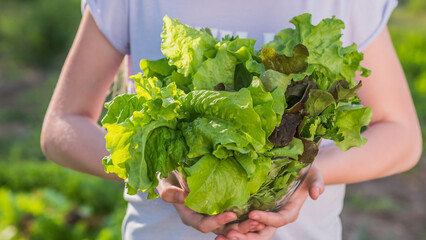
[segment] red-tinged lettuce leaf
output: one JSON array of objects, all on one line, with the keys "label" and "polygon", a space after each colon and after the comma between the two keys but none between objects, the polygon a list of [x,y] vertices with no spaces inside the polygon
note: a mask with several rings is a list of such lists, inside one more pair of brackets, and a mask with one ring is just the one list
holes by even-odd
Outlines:
[{"label": "red-tinged lettuce leaf", "polygon": [[283,147],[288,145],[293,139],[297,131],[297,129],[302,120],[302,117],[300,113],[285,113],[282,118],[281,124],[277,127],[275,129],[269,137],[268,140],[276,146],[281,146]]},{"label": "red-tinged lettuce leaf", "polygon": [[362,86],[362,82],[360,81],[357,85],[352,88],[350,88],[349,83],[343,80],[339,80],[335,82],[334,82],[328,90],[333,96],[336,102],[343,100],[349,100],[349,101],[357,97],[356,94],[361,87]]},{"label": "red-tinged lettuce leaf", "polygon": [[232,92],[236,92],[235,90],[226,86],[222,83],[220,83],[214,87],[214,90],[217,91],[225,91]]},{"label": "red-tinged lettuce leaf", "polygon": [[317,155],[319,150],[318,145],[313,141],[308,140],[303,138],[301,138],[304,148],[302,155],[300,155],[298,161],[302,163],[312,163]]},{"label": "red-tinged lettuce leaf", "polygon": [[296,103],[300,101],[300,100],[303,96],[309,83],[309,79],[306,77],[305,79],[295,82],[296,81],[291,81],[291,82],[287,88],[285,93],[285,97],[289,107],[291,107],[295,105]]},{"label": "red-tinged lettuce leaf", "polygon": [[303,95],[298,102],[285,111],[287,113],[302,113],[305,107],[305,103],[308,99],[311,91],[312,90],[317,88],[317,86],[314,82],[308,81]]},{"label": "red-tinged lettuce leaf", "polygon": [[314,117],[317,116],[323,111],[331,104],[334,104],[335,102],[333,95],[326,91],[318,89],[312,89],[309,94],[309,96],[304,105],[304,112],[310,116]]},{"label": "red-tinged lettuce leaf", "polygon": [[[280,125],[273,130],[272,134],[268,138],[270,142],[276,146],[280,146],[282,147],[288,145],[293,139],[297,132],[299,126],[302,121],[305,107],[305,103],[308,99],[310,93],[312,89],[316,88],[316,84],[313,82],[307,81],[304,91],[303,95],[298,102],[288,109],[286,109],[284,114],[282,117]],[[289,90],[292,91],[292,90],[289,86]],[[299,84],[293,86],[299,86]]]},{"label": "red-tinged lettuce leaf", "polygon": [[300,73],[305,72],[308,66],[307,60],[309,53],[306,47],[301,44],[297,44],[299,45],[294,46],[293,51],[291,56],[289,57],[283,54],[279,54],[272,48],[266,47],[262,49],[261,54],[261,58],[266,70],[271,69],[282,73],[288,75],[292,73]]}]

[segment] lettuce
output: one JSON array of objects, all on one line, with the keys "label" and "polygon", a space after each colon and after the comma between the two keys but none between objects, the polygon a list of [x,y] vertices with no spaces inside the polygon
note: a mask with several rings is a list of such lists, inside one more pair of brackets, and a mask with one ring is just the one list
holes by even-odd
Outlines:
[{"label": "lettuce", "polygon": [[207,33],[195,29],[181,23],[176,19],[172,19],[165,15],[163,30],[161,36],[163,40],[161,52],[169,59],[169,63],[177,67],[177,71],[185,76],[193,75],[201,66],[205,58],[204,54],[208,51],[213,49],[217,41],[217,40]]},{"label": "lettuce", "polygon": [[336,80],[343,79],[352,86],[355,84],[353,80],[356,71],[362,72],[361,75],[366,77],[370,74],[368,70],[360,66],[364,54],[357,52],[355,43],[347,47],[342,47],[342,42],[340,41],[341,31],[344,27],[343,21],[335,18],[324,19],[319,24],[315,26],[311,24],[311,15],[306,13],[295,17],[290,22],[295,25],[295,29],[290,28],[282,30],[275,36],[273,41],[264,45],[263,48],[269,47],[286,56],[292,56],[294,48],[298,45],[302,44],[307,48],[309,55],[307,61],[309,65],[306,72],[300,73],[293,77],[296,81],[302,79],[306,76],[310,76],[310,80],[315,82],[321,90],[327,90]]},{"label": "lettuce", "polygon": [[255,40],[226,36],[221,41],[213,38],[209,29],[197,30],[165,15],[161,49],[165,57],[157,60],[140,60],[141,73],[131,76],[135,83],[136,94],[122,94],[104,105],[109,110],[101,121],[106,130],[106,147],[110,154],[103,159],[106,173],[114,173],[125,180],[129,194],[136,194],[137,190],[147,191],[149,199],[159,197],[155,190],[161,178],[167,177],[170,172],[177,170],[185,177],[190,191],[184,204],[195,211],[206,214],[216,214],[225,211],[233,211],[243,218],[251,209],[274,210],[277,201],[284,197],[292,183],[299,177],[301,170],[313,161],[318,152],[318,142],[320,138],[332,139],[341,150],[362,146],[366,141],[359,133],[370,121],[372,116],[371,109],[362,106],[356,94],[362,85],[352,82],[357,70],[366,76],[370,72],[359,65],[364,55],[356,50],[356,46],[343,47],[340,39],[343,22],[335,18],[325,19],[316,26],[312,25],[310,14],[303,14],[292,19],[295,29],[284,29],[277,34],[272,42],[267,44],[259,51],[254,50]]}]

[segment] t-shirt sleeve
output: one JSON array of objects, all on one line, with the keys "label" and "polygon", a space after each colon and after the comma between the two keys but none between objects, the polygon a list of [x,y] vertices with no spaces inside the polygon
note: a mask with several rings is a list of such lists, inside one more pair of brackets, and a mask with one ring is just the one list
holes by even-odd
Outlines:
[{"label": "t-shirt sleeve", "polygon": [[128,14],[129,10],[128,5],[128,1],[126,0],[113,1],[109,0],[81,0],[81,8],[83,13],[85,8],[89,7],[91,13],[96,23],[100,30],[113,46],[120,52],[124,54],[130,54],[129,33],[129,19]]},{"label": "t-shirt sleeve", "polygon": [[355,42],[357,45],[359,50],[361,51],[367,48],[385,28],[391,14],[399,2],[396,0],[353,0],[351,5],[350,12],[350,18],[349,16],[350,24],[347,30],[350,37],[347,41]]}]

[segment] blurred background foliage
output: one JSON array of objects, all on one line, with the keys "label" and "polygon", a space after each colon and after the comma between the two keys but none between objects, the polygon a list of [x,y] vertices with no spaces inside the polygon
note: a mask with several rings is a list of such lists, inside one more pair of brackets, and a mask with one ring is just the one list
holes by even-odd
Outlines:
[{"label": "blurred background foliage", "polygon": [[[39,147],[39,141],[42,121],[67,52],[71,45],[81,17],[79,0],[52,1],[47,0],[0,0],[0,240],[12,239],[16,240],[33,239],[120,239],[122,219],[127,205],[122,198],[122,184],[111,182],[60,167],[46,160]],[[426,168],[423,160],[415,168],[407,173],[392,177],[348,186],[345,209],[343,213],[344,239],[426,239],[426,193],[423,193],[426,179],[422,174]],[[413,97],[421,124],[424,138],[426,131],[426,0],[400,0],[400,5],[394,12],[389,23],[390,30],[396,50],[403,66]]]}]

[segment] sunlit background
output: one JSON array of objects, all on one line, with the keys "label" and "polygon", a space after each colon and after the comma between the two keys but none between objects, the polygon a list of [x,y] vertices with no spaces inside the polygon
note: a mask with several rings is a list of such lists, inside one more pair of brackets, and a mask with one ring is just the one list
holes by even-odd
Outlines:
[{"label": "sunlit background", "polygon": [[[11,239],[79,239],[121,239],[121,222],[127,206],[122,198],[122,185],[93,177],[62,168],[46,160],[39,147],[39,142],[42,120],[66,55],[77,29],[81,16],[79,0],[54,1],[48,0],[0,0],[0,240]],[[348,185],[345,208],[342,215],[344,226],[344,239],[355,240],[373,239],[386,240],[413,240],[426,239],[426,164],[423,158],[414,169],[400,175],[359,184]],[[402,0],[392,16],[389,25],[394,44],[408,79],[425,139],[426,126],[426,0]]]}]

